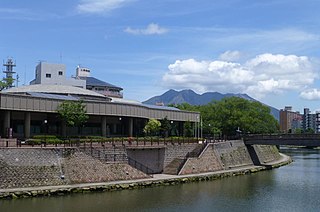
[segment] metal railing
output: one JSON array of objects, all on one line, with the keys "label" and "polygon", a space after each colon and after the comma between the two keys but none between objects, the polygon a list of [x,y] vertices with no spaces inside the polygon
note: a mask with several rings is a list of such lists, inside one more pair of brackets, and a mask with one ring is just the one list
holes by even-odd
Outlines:
[{"label": "metal railing", "polygon": [[189,158],[198,158],[205,149],[209,143],[204,143],[199,150],[195,150],[187,153],[185,157],[183,159],[183,161],[182,161],[177,169],[177,174],[179,173]]},{"label": "metal railing", "polygon": [[249,135],[245,135],[244,138],[245,140],[252,139],[320,139],[320,134],[247,134]]},{"label": "metal railing", "polygon": [[200,143],[201,139],[185,137],[170,138],[150,137],[123,137],[119,138],[108,138],[90,139],[68,138],[61,138],[54,142],[50,142],[50,139],[44,139],[46,138],[38,139],[28,139],[24,141],[19,140],[15,138],[16,139],[10,139],[0,138],[0,147],[42,147],[61,147],[65,148],[70,147],[86,147],[91,146],[98,147],[96,146],[105,147],[109,145],[116,146],[125,146],[129,147],[140,146],[156,146],[177,145],[192,144],[196,143]]},{"label": "metal railing", "polygon": [[147,174],[155,174],[156,172],[152,169],[133,159],[129,157],[128,158],[128,164],[137,169]]}]

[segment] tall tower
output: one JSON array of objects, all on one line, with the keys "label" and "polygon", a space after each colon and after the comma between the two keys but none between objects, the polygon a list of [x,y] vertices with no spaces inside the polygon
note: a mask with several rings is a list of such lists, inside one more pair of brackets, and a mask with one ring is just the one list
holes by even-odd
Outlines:
[{"label": "tall tower", "polygon": [[4,62],[3,66],[7,67],[6,68],[6,70],[2,72],[6,74],[5,80],[10,83],[8,86],[8,88],[14,87],[13,80],[14,82],[13,74],[16,73],[13,69],[16,65],[13,61],[13,59],[12,58],[8,58],[7,62],[6,63]]}]

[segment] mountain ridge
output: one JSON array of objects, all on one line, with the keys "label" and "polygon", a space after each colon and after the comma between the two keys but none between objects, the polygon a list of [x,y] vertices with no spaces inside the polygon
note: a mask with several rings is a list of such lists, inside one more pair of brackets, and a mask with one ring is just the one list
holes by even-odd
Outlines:
[{"label": "mountain ridge", "polygon": [[[226,97],[238,97],[251,101],[258,101],[246,94],[242,93],[228,93],[224,94],[217,92],[208,92],[201,94],[199,94],[190,89],[183,90],[179,91],[173,90],[175,89],[171,89],[160,95],[152,97],[142,103],[147,104],[155,105],[159,103],[163,103],[165,105],[174,104],[178,104],[187,103],[191,105],[204,105],[209,103],[215,100],[218,101]],[[279,119],[279,110],[271,106],[261,103],[269,107],[271,111],[271,113],[278,121]]]}]

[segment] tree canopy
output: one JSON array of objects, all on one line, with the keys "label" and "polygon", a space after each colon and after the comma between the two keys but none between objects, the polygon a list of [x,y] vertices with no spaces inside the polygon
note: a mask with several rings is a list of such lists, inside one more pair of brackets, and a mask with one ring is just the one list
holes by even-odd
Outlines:
[{"label": "tree canopy", "polygon": [[14,79],[10,78],[4,78],[4,79],[0,81],[0,91],[4,90],[5,89],[10,87],[14,81]]},{"label": "tree canopy", "polygon": [[79,127],[85,123],[88,119],[90,117],[86,114],[86,110],[85,106],[82,101],[63,101],[58,107],[57,111],[62,119],[65,120],[67,125],[72,127],[75,126]]},{"label": "tree canopy", "polygon": [[160,130],[162,134],[163,137],[168,137],[170,129],[171,129],[171,126],[170,122],[166,116],[165,118],[161,119],[160,122],[161,123]]},{"label": "tree canopy", "polygon": [[184,110],[184,109],[196,111],[200,111],[203,122],[203,134],[214,134],[221,133],[224,135],[237,135],[237,129],[239,129],[244,133],[270,133],[278,131],[279,127],[277,120],[270,114],[270,109],[266,106],[259,102],[246,100],[242,98],[236,97],[231,97],[229,98],[225,98],[219,101],[215,101],[203,106],[193,106],[185,104],[176,106],[180,109]]},{"label": "tree canopy", "polygon": [[155,135],[160,131],[161,127],[161,122],[155,119],[149,119],[149,120],[145,126],[143,130],[146,135]]}]

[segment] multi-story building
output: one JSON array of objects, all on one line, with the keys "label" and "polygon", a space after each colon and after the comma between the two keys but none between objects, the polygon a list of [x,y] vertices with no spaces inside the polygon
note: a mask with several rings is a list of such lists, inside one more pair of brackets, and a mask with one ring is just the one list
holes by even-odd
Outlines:
[{"label": "multi-story building", "polygon": [[63,64],[56,64],[44,62],[40,62],[36,67],[35,74],[35,79],[30,82],[30,85],[40,84],[45,85],[67,85],[76,87],[85,88],[104,95],[105,96],[110,97],[123,98],[122,88],[111,84],[90,76],[90,69],[78,66],[76,70],[76,77],[66,78],[66,66]]},{"label": "multi-story building", "polygon": [[316,111],[316,133],[320,133],[320,111]]},{"label": "multi-story building", "polygon": [[298,112],[296,112],[292,111],[292,107],[290,106],[286,106],[285,108],[280,110],[280,131],[286,133],[290,132],[294,132],[296,128],[297,129],[300,128],[302,123],[302,115]]},{"label": "multi-story building", "polygon": [[294,112],[292,111],[292,107],[284,107],[286,108],[280,110],[280,130],[285,133],[290,132],[295,132],[295,129],[300,129],[304,132],[311,132],[320,133],[320,111],[316,112],[315,114],[311,113],[310,109],[308,108],[304,108],[303,113],[303,114],[298,113],[300,112]]},{"label": "multi-story building", "polygon": [[96,92],[108,97],[123,98],[122,90],[124,90],[122,88],[111,84],[90,76],[90,69],[78,66],[76,70],[76,79],[86,80],[86,89]]},{"label": "multi-story building", "polygon": [[[36,76],[31,85],[11,88],[0,92],[0,137],[8,137],[12,136],[23,139],[29,138],[35,135],[42,134],[46,134],[59,135],[64,137],[72,135],[78,135],[78,130],[74,127],[67,126],[65,122],[59,116],[57,109],[60,104],[65,101],[75,101],[82,100],[89,118],[82,128],[82,135],[99,135],[104,137],[133,136],[138,136],[143,135],[143,129],[148,119],[162,119],[167,118],[177,130],[175,135],[183,135],[184,129],[184,122],[191,122],[194,127],[194,136],[198,138],[199,134],[200,113],[196,112],[183,111],[176,108],[143,104],[139,102],[129,101],[122,98],[109,98],[97,92],[89,90],[77,85],[88,82],[90,69],[84,69],[75,77],[69,81],[65,76],[65,66],[61,64],[50,64],[42,62],[36,67]],[[84,76],[87,80],[77,79]],[[75,85],[71,82],[77,82]],[[122,89],[117,87],[118,91]]]},{"label": "multi-story building", "polygon": [[316,132],[317,130],[316,118],[316,114],[312,114],[309,109],[310,108],[304,108],[304,112],[303,117],[302,127],[304,131],[308,131],[311,130]]}]

